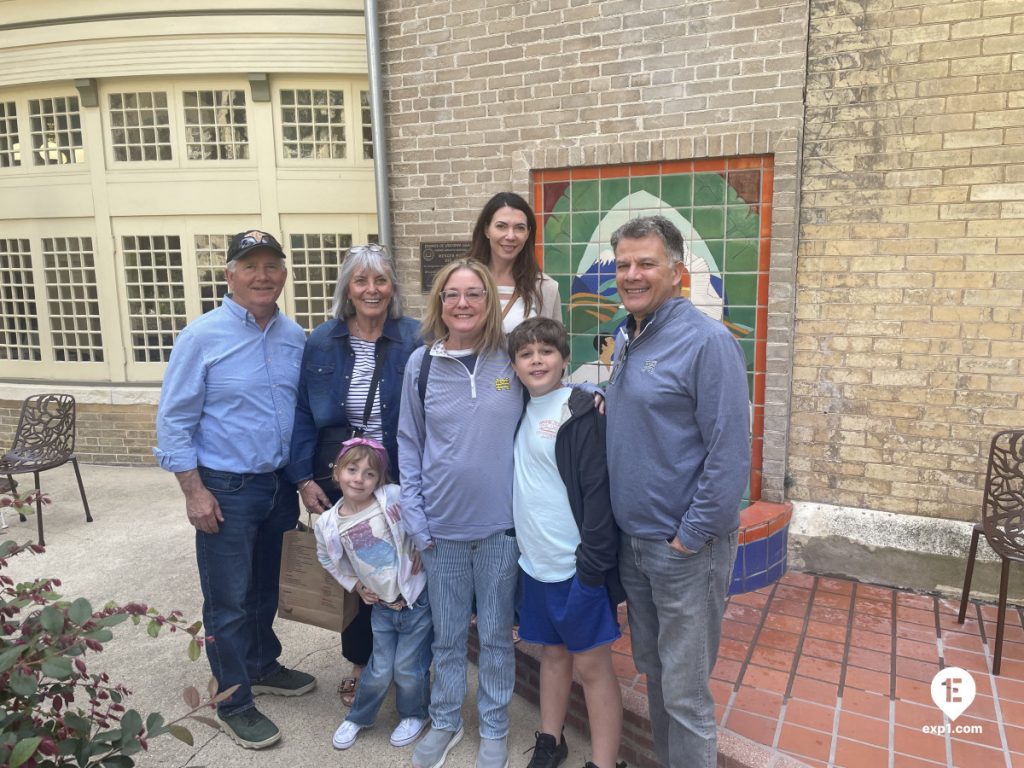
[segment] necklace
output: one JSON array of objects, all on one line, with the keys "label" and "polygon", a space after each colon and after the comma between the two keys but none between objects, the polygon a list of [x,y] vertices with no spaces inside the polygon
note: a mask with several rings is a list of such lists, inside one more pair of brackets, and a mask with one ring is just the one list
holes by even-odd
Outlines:
[{"label": "necklace", "polygon": [[376,503],[376,499],[371,497],[365,505],[361,508],[355,509],[347,505],[347,503],[343,501],[338,511],[340,516],[353,516],[365,511]]},{"label": "necklace", "polygon": [[383,330],[383,324],[378,328],[371,329],[370,331],[364,331],[359,324],[356,316],[352,316],[347,322],[350,334],[357,338],[369,342],[376,342],[381,335]]}]

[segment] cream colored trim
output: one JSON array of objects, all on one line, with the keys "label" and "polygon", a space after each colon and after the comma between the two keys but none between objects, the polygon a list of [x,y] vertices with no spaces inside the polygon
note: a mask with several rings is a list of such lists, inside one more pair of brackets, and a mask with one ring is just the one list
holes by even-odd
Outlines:
[{"label": "cream colored trim", "polygon": [[[322,19],[319,27],[308,20],[309,27],[302,31],[289,31],[286,18],[271,17],[263,20],[263,25],[251,25],[239,20],[231,33],[201,30],[178,30],[178,34],[169,34],[166,25],[155,25],[147,32],[152,37],[140,36],[137,30],[109,30],[110,37],[97,40],[63,40],[33,44],[28,41],[19,47],[0,48],[0,86],[67,80],[86,76],[98,79],[153,75],[203,74],[213,72],[246,74],[251,71],[272,72],[325,72],[366,75],[367,60],[361,22],[344,18],[350,28],[339,28],[338,19]],[[284,29],[268,27],[277,21]],[[259,38],[259,45],[253,45],[254,36]]]},{"label": "cream colored trim", "polygon": [[101,147],[108,142],[97,142],[95,138],[104,136],[101,112],[98,108],[82,109],[82,128],[87,151],[96,155],[89,167],[94,214],[93,227],[93,249],[103,341],[104,357],[111,382],[125,382],[127,377],[127,362],[123,343],[114,343],[118,338],[114,331],[122,323],[124,305],[119,296],[117,271],[114,266],[116,249],[110,224],[110,190],[106,180],[106,168],[101,155]]},{"label": "cream colored trim", "polygon": [[148,17],[167,18],[184,16],[225,15],[242,16],[247,14],[258,15],[361,15],[363,10],[362,0],[264,0],[219,0],[214,9],[208,0],[174,0],[173,5],[164,0],[91,0],[87,5],[80,0],[49,0],[45,3],[5,0],[2,30],[13,26],[24,27],[70,23],[98,23],[118,16],[135,19]]},{"label": "cream colored trim", "polygon": [[117,405],[155,405],[159,403],[160,385],[144,387],[120,387],[71,385],[48,381],[22,384],[7,382],[0,382],[0,400],[20,402],[30,395],[45,393],[64,393],[73,395],[78,403]]}]

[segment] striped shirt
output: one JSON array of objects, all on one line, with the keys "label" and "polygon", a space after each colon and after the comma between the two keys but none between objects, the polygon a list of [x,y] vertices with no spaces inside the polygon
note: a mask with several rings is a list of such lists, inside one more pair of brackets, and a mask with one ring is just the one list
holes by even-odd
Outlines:
[{"label": "striped shirt", "polygon": [[375,392],[369,422],[364,424],[365,407],[374,370],[376,344],[350,335],[349,339],[354,355],[353,370],[345,404],[348,421],[352,426],[363,430],[365,435],[379,441],[383,434],[379,384]]}]

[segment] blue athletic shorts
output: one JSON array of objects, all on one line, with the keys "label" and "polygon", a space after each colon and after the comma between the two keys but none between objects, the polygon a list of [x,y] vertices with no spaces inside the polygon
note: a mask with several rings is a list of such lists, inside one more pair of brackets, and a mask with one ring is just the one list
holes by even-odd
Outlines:
[{"label": "blue athletic shorts", "polygon": [[564,645],[570,653],[578,653],[616,641],[621,635],[606,586],[594,587],[580,583],[575,576],[566,581],[551,583],[540,582],[522,572],[522,597],[519,609],[519,634],[524,641],[544,645]]}]

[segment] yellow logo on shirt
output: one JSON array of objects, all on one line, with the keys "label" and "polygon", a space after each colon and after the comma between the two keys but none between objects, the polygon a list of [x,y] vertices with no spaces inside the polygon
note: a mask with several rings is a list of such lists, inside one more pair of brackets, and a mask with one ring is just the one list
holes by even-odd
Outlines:
[{"label": "yellow logo on shirt", "polygon": [[500,377],[495,379],[495,391],[510,391],[511,388],[510,383],[510,378],[506,377]]}]

